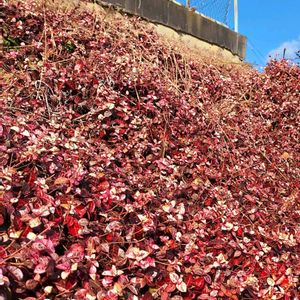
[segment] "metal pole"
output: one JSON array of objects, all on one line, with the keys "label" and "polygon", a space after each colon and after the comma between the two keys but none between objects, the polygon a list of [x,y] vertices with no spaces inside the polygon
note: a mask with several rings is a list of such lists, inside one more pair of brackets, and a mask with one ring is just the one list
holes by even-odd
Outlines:
[{"label": "metal pole", "polygon": [[238,0],[234,0],[234,28],[235,32],[238,32]]},{"label": "metal pole", "polygon": [[189,9],[190,7],[190,0],[186,0],[186,5]]}]

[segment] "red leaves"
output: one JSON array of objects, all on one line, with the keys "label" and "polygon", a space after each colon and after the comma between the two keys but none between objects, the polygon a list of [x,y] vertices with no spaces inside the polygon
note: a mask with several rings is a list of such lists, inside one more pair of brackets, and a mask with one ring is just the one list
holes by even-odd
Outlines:
[{"label": "red leaves", "polygon": [[244,232],[242,228],[240,226],[237,231],[236,232],[236,233],[238,237],[242,237],[243,236],[243,232]]},{"label": "red leaves", "polygon": [[69,249],[67,255],[67,257],[73,261],[74,262],[79,262],[83,260],[84,256],[84,246],[82,244],[78,244],[78,243],[76,244],[72,244]]},{"label": "red leaves", "polygon": [[148,292],[140,298],[142,299],[140,300],[154,300],[154,299],[151,293],[149,292]]},{"label": "red leaves", "polygon": [[192,283],[195,288],[195,289],[200,290],[202,290],[204,288],[205,284],[205,279],[202,277],[197,277],[193,279],[192,282]]},{"label": "red leaves", "polygon": [[99,191],[103,191],[107,190],[110,186],[108,182],[104,180],[105,181],[100,182],[97,186],[97,190]]},{"label": "red leaves", "polygon": [[108,242],[112,242],[114,239],[114,235],[110,233],[106,235],[106,241]]},{"label": "red leaves", "polygon": [[0,228],[5,222],[5,218],[3,214],[0,214]]},{"label": "red leaves", "polygon": [[49,262],[49,258],[47,257],[40,257],[39,262],[35,267],[33,272],[36,274],[41,274],[45,273],[48,267]]},{"label": "red leaves", "polygon": [[0,258],[5,258],[7,255],[6,249],[4,247],[0,246]]},{"label": "red leaves", "polygon": [[[294,298],[298,295],[300,230],[299,223],[299,112],[300,69],[285,62],[272,62],[261,75],[251,68],[198,64],[189,55],[169,49],[155,34],[136,19],[110,18],[110,26],[104,26],[105,15],[96,19],[90,10],[52,11],[47,5],[43,11],[31,1],[21,1],[16,7],[6,3],[1,23],[7,29],[5,35],[14,39],[11,43],[24,41],[25,46],[4,48],[0,55],[2,70],[0,82],[0,231],[1,289],[12,293],[11,298],[54,298],[58,295],[71,299],[185,299]],[[47,20],[47,30],[42,26]]]},{"label": "red leaves", "polygon": [[35,187],[35,182],[37,178],[37,173],[34,167],[29,173],[28,182],[29,187],[32,189]]},{"label": "red leaves", "polygon": [[67,216],[65,220],[65,223],[68,229],[69,234],[73,236],[78,236],[78,232],[80,228],[80,226],[78,222],[78,220],[73,217],[69,216]]}]

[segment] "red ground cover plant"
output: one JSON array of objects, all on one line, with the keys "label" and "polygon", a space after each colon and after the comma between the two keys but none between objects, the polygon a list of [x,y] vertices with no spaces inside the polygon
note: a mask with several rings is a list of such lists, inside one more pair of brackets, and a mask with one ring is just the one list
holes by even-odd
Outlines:
[{"label": "red ground cover plant", "polygon": [[201,63],[166,45],[140,19],[114,15],[111,10],[84,9],[84,3],[72,8],[31,1],[9,1],[0,5],[0,110],[0,295],[1,299],[175,299],[299,299],[300,249],[300,191],[300,68],[285,61],[271,61],[262,75],[249,67]]}]

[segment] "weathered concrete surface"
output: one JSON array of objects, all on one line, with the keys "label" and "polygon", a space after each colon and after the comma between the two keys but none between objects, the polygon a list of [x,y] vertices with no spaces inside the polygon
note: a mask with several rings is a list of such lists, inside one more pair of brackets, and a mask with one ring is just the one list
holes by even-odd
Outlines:
[{"label": "weathered concrete surface", "polygon": [[171,28],[179,32],[191,35],[206,42],[228,50],[242,59],[245,58],[247,38],[214,21],[173,2],[169,0],[95,0],[100,4],[109,4],[119,8],[128,13],[140,16],[152,22],[160,24]]},{"label": "weathered concrete surface", "polygon": [[173,29],[169,27],[159,24],[153,24],[154,29],[159,35],[163,36],[172,47],[176,47],[181,49],[183,52],[185,48],[193,50],[189,52],[195,59],[195,55],[203,61],[209,63],[213,62],[215,64],[229,64],[227,63],[236,64],[240,64],[241,60],[239,56],[234,54],[230,51],[226,49],[210,43],[206,42],[188,34],[180,33]]}]

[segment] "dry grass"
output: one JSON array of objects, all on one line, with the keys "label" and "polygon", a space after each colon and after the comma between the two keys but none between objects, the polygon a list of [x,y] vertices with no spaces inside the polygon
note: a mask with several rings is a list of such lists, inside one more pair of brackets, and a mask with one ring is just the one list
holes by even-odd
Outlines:
[{"label": "dry grass", "polygon": [[[234,68],[238,71],[239,69],[244,70],[251,67],[241,62],[235,63],[228,61],[224,61],[224,57],[219,57],[214,53],[189,47],[181,41],[175,40],[166,36],[154,35],[148,34],[155,31],[153,24],[140,20],[136,23],[136,19],[128,17],[115,10],[110,7],[103,7],[92,1],[82,0],[8,0],[9,3],[23,2],[27,3],[31,2],[37,4],[37,10],[45,16],[45,10],[49,10],[56,14],[62,15],[75,14],[79,16],[84,13],[92,14],[93,18],[93,24],[86,26],[74,22],[75,18],[66,19],[65,23],[68,28],[68,33],[72,36],[78,36],[93,37],[98,31],[107,35],[116,37],[120,45],[124,44],[127,48],[127,53],[130,53],[130,57],[117,57],[114,59],[124,62],[129,59],[134,62],[136,66],[136,71],[128,70],[132,80],[135,80],[141,74],[154,67],[157,63],[157,53],[152,54],[138,47],[144,47],[139,43],[135,43],[134,39],[137,39],[140,34],[146,35],[154,48],[161,48],[163,53],[168,55],[162,58],[163,62],[163,67],[158,69],[158,76],[164,80],[168,89],[179,95],[184,91],[190,94],[192,89],[193,84],[190,61],[204,67],[208,67],[218,73],[220,68]],[[219,118],[223,115],[231,112],[239,105],[249,105],[252,99],[245,101],[242,98],[238,99],[224,99],[213,107],[211,111],[215,117]],[[44,31],[43,35],[45,40],[44,60],[47,61],[48,57],[57,55],[54,38],[52,38],[52,47],[48,46],[46,40],[46,35],[53,37],[53,31],[50,23],[44,17]],[[39,82],[43,82],[44,80],[42,71]],[[122,23],[122,30],[118,29]],[[192,96],[190,101],[195,101]],[[98,65],[95,61],[95,69]],[[132,43],[127,42],[133,39]],[[48,112],[50,115],[50,110],[48,107]]]}]

